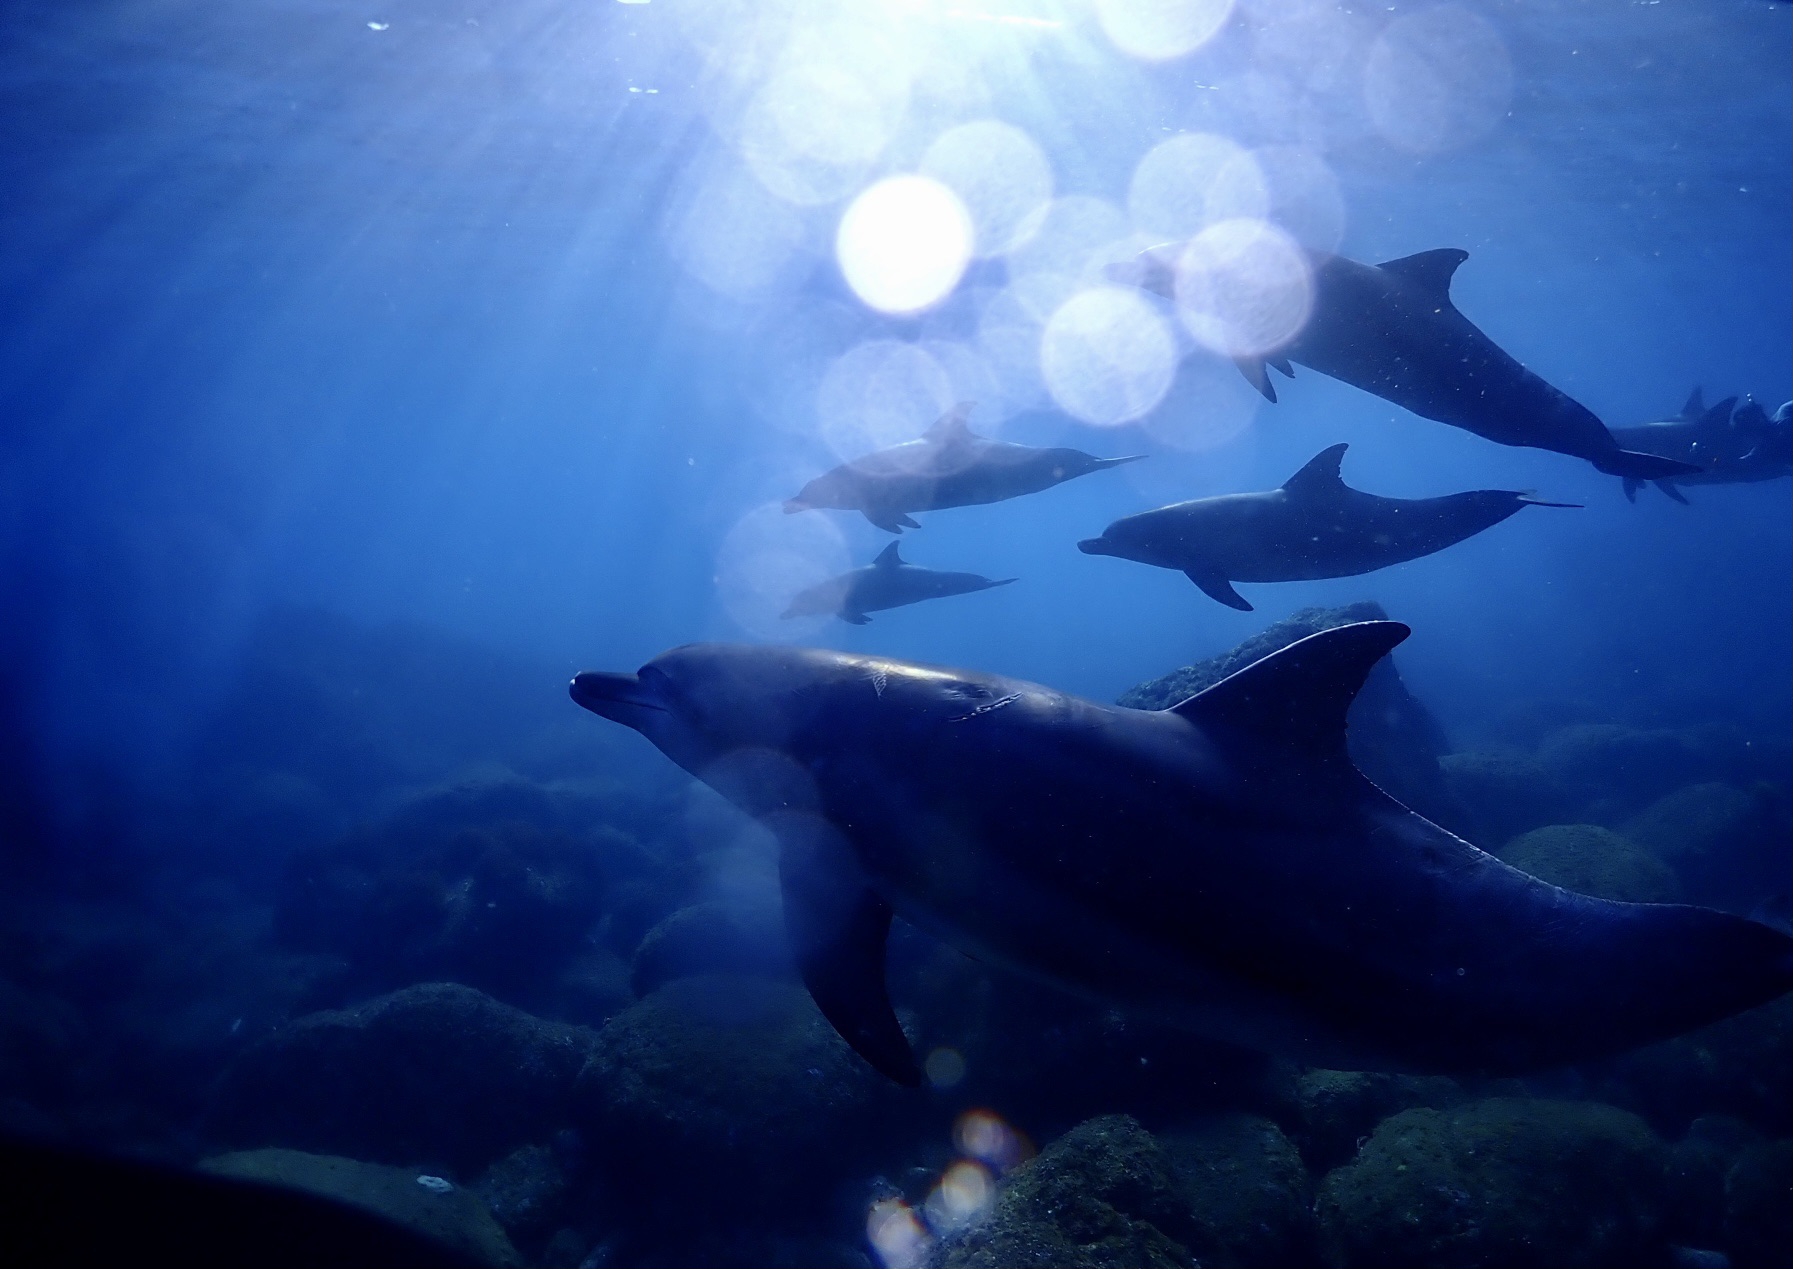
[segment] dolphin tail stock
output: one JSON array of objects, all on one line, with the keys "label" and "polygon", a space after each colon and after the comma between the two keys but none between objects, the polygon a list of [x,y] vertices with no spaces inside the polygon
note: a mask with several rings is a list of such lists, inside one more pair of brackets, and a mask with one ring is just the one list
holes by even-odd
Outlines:
[{"label": "dolphin tail stock", "polygon": [[[1551,501],[1540,498],[1534,490],[1517,491],[1515,496],[1517,501],[1524,505],[1556,508],[1577,509],[1584,509],[1585,504],[1574,504]],[[1627,481],[1628,486],[1632,483]]]},{"label": "dolphin tail stock", "polygon": [[1689,500],[1672,480],[1664,479],[1658,479],[1653,482],[1658,489],[1674,501],[1684,505],[1690,505]]},{"label": "dolphin tail stock", "polygon": [[1655,480],[1702,473],[1704,469],[1696,465],[1643,452],[1617,449],[1590,459],[1596,469],[1610,475],[1647,480]]}]

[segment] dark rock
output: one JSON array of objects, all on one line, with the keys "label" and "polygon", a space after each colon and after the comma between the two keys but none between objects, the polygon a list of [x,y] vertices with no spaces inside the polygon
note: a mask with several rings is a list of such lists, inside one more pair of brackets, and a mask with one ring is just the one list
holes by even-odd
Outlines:
[{"label": "dark rock", "polygon": [[1199,1263],[1190,1249],[1203,1233],[1191,1212],[1174,1163],[1162,1146],[1130,1117],[1110,1116],[1084,1122],[1006,1178],[986,1220],[942,1242],[931,1263],[953,1269],[1187,1269]]},{"label": "dark rock", "polygon": [[1784,998],[1668,1041],[1646,1046],[1594,1067],[1592,1086],[1600,1098],[1640,1113],[1670,1135],[1678,1134],[1697,1117],[1718,1114],[1736,1116],[1770,1137],[1785,1133],[1793,1120],[1793,1064],[1787,1060],[1793,1049],[1793,999]]},{"label": "dark rock", "polygon": [[1765,894],[1785,892],[1788,872],[1787,827],[1779,802],[1761,785],[1747,791],[1724,783],[1711,782],[1684,787],[1652,803],[1623,825],[1623,835],[1668,863],[1682,879],[1694,900],[1746,910]]},{"label": "dark rock", "polygon": [[1612,723],[1586,723],[1558,729],[1545,737],[1538,751],[1538,761],[1586,807],[1598,800],[1608,805],[1612,823],[1658,799],[1664,789],[1676,789],[1698,781],[1720,779],[1733,767],[1727,746],[1696,730],[1640,729]]},{"label": "dark rock", "polygon": [[634,956],[630,985],[636,996],[644,997],[673,979],[708,973],[744,973],[789,978],[795,973],[779,913],[750,911],[719,901],[710,901],[679,909],[652,928],[643,939]]},{"label": "dark rock", "polygon": [[266,1149],[222,1155],[201,1162],[200,1170],[216,1175],[303,1190],[368,1210],[442,1243],[477,1265],[516,1266],[523,1261],[479,1198],[459,1187],[443,1189],[439,1178],[424,1176],[432,1185],[419,1184],[419,1171],[285,1149]]},{"label": "dark rock", "polygon": [[1334,1266],[1632,1266],[1660,1259],[1659,1226],[1667,1150],[1640,1118],[1596,1103],[1493,1099],[1445,1111],[1414,1108],[1382,1123],[1353,1162],[1332,1172],[1321,1185],[1317,1207],[1323,1256]]},{"label": "dark rock", "polygon": [[1351,1159],[1381,1121],[1402,1111],[1417,1107],[1444,1109],[1464,1101],[1464,1092],[1454,1081],[1442,1076],[1420,1077],[1373,1072],[1357,1072],[1314,1069],[1304,1072],[1296,1082],[1296,1140],[1308,1165],[1318,1176]]},{"label": "dark rock", "polygon": [[596,1040],[590,1031],[542,1021],[460,984],[422,984],[343,1010],[308,1014],[244,1050],[224,1075],[209,1126],[213,1138],[230,1145],[276,1145],[330,1152],[399,1165],[428,1164],[467,1178],[518,1146],[549,1138],[564,1125],[575,1079]]},{"label": "dark rock", "polygon": [[1294,1144],[1271,1121],[1250,1115],[1224,1115],[1176,1132],[1160,1134],[1161,1144],[1173,1162],[1181,1190],[1197,1229],[1189,1245],[1203,1266],[1213,1269],[1276,1269],[1309,1261],[1313,1253],[1312,1189],[1308,1173]]},{"label": "dark rock", "polygon": [[1783,1139],[1755,1146],[1746,1151],[1732,1168],[1725,1181],[1725,1247],[1737,1269],[1767,1269],[1788,1264],[1793,1248],[1793,1140]]},{"label": "dark rock", "polygon": [[630,986],[631,966],[606,946],[591,946],[581,951],[570,960],[555,981],[542,1013],[557,1020],[597,1028],[634,1003],[636,997]]},{"label": "dark rock", "polygon": [[569,1188],[569,1179],[555,1151],[545,1145],[524,1146],[495,1162],[471,1188],[510,1237],[520,1245],[530,1244],[555,1226]]},{"label": "dark rock", "polygon": [[[1447,827],[1455,828],[1464,821],[1463,809],[1445,783],[1438,760],[1450,747],[1436,718],[1405,688],[1392,657],[1385,657],[1372,670],[1348,714],[1348,745],[1355,764],[1374,782],[1409,807]],[[1319,631],[1357,622],[1387,619],[1387,613],[1375,602],[1362,602],[1332,609],[1306,608],[1250,637],[1230,651],[1187,666],[1123,692],[1118,704],[1139,709],[1165,709],[1277,650]]]},{"label": "dark rock", "polygon": [[1716,1247],[1724,1242],[1725,1180],[1735,1162],[1746,1150],[1762,1141],[1761,1134],[1740,1120],[1726,1116],[1705,1116],[1694,1121],[1681,1141],[1670,1150],[1663,1234],[1670,1243],[1698,1247]]},{"label": "dark rock", "polygon": [[1504,862],[1562,888],[1597,897],[1635,902],[1656,903],[1676,902],[1682,898],[1680,884],[1672,870],[1651,853],[1607,829],[1585,824],[1553,825],[1532,830],[1507,844],[1499,853]]},{"label": "dark rock", "polygon": [[1446,754],[1439,759],[1443,780],[1464,811],[1463,835],[1488,851],[1497,849],[1520,834],[1545,825],[1568,822],[1577,808],[1568,794],[1535,759],[1516,751],[1503,750]]}]

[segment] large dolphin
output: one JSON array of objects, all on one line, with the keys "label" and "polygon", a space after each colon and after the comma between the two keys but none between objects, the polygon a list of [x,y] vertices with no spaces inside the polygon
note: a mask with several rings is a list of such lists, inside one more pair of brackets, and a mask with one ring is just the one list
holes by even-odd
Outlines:
[{"label": "large dolphin", "polygon": [[914,1086],[922,1076],[886,993],[884,951],[893,911],[974,956],[1215,1035],[1326,1065],[1414,1070],[1535,1070],[1674,1035],[1775,998],[1793,987],[1793,938],[1765,925],[1698,906],[1628,904],[1567,892],[1510,867],[1413,813],[1364,779],[1346,755],[1346,711],[1371,667],[1410,632],[1397,622],[1370,622],[1327,630],[1288,646],[1164,712],[1108,707],[1026,682],[875,657],[775,646],[696,644],[664,653],[635,674],[581,672],[569,689],[579,705],[638,730],[674,761],[766,824],[778,836],[786,927],[801,974],[821,1011],[849,1044],[885,1075]]},{"label": "large dolphin", "polygon": [[[1265,365],[1292,376],[1291,362],[1299,363],[1372,393],[1427,418],[1455,426],[1505,445],[1546,449],[1586,459],[1604,473],[1654,480],[1699,470],[1689,463],[1623,449],[1596,415],[1509,356],[1455,307],[1448,292],[1453,274],[1469,255],[1461,249],[1437,249],[1372,266],[1319,251],[1308,253],[1314,287],[1312,312],[1297,336],[1271,355],[1236,359],[1247,379],[1272,403],[1277,399]],[[1170,298],[1175,297],[1175,269],[1154,250],[1110,269],[1110,276]]]},{"label": "large dolphin", "polygon": [[[1772,420],[1760,404],[1751,399],[1733,412],[1734,396],[1706,408],[1701,390],[1696,387],[1676,417],[1613,431],[1620,444],[1630,448],[1700,465],[1701,471],[1653,481],[1664,494],[1684,505],[1688,500],[1678,487],[1683,484],[1751,483],[1782,478],[1793,473],[1793,407],[1784,406]],[[1625,476],[1623,486],[1627,499],[1634,500],[1642,480]]]},{"label": "large dolphin", "polygon": [[784,503],[786,514],[817,508],[860,510],[873,524],[895,534],[918,525],[909,512],[991,503],[1045,490],[1073,478],[1136,460],[1144,455],[1102,459],[1070,448],[1028,446],[977,436],[966,424],[971,405],[966,402],[940,418],[920,439],[877,451],[837,467],[807,483],[797,495]]},{"label": "large dolphin", "polygon": [[939,571],[907,564],[900,558],[898,544],[893,541],[876,557],[872,565],[856,569],[799,592],[781,616],[785,618],[832,614],[851,624],[862,625],[870,622],[867,613],[911,604],[931,599],[975,592],[1013,583],[1017,578],[992,579],[973,573]]},{"label": "large dolphin", "polygon": [[1478,490],[1425,499],[1388,499],[1345,486],[1339,464],[1348,447],[1342,443],[1325,449],[1276,490],[1218,496],[1179,503],[1116,520],[1100,536],[1078,543],[1085,554],[1116,556],[1184,572],[1206,595],[1237,610],[1252,611],[1252,607],[1230,583],[1308,580],[1357,575],[1438,552],[1498,524],[1527,506],[1565,507],[1578,505],[1543,501],[1524,491]]}]

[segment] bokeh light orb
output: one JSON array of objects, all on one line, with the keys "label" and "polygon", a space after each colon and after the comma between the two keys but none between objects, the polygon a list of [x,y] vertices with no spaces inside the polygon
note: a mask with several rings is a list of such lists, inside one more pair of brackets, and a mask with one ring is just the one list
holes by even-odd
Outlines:
[{"label": "bokeh light orb", "polygon": [[862,342],[839,356],[827,368],[817,389],[816,408],[823,438],[839,458],[849,460],[916,439],[959,400],[951,375],[927,350],[915,344],[887,339]]},{"label": "bokeh light orb", "polygon": [[1194,51],[1216,34],[1232,12],[1233,0],[1096,0],[1097,19],[1112,42],[1124,52],[1144,60],[1159,61],[1180,57]]},{"label": "bokeh light orb", "polygon": [[957,195],[967,210],[974,228],[973,254],[982,258],[1010,251],[1038,230],[1053,194],[1053,175],[1049,161],[1037,143],[1022,129],[992,119],[963,124],[944,133],[929,147],[920,164],[921,174],[940,181]]},{"label": "bokeh light orb", "polygon": [[1374,125],[1391,144],[1421,155],[1459,147],[1490,133],[1504,117],[1513,95],[1513,68],[1504,40],[1488,20],[1467,8],[1446,4],[1407,14],[1390,23],[1370,49],[1364,68],[1365,102]]},{"label": "bokeh light orb", "polygon": [[1179,257],[1176,268],[1176,306],[1189,333],[1206,348],[1230,357],[1262,356],[1284,346],[1298,334],[1313,309],[1313,277],[1305,254],[1287,234],[1262,220],[1241,219],[1221,222],[1193,238]]},{"label": "bokeh light orb", "polygon": [[913,1211],[901,1198],[892,1197],[880,1200],[872,1205],[867,1217],[866,1228],[867,1238],[884,1269],[917,1269],[926,1263],[934,1241]]},{"label": "bokeh light orb", "polygon": [[859,194],[843,214],[836,237],[836,253],[843,274],[855,294],[872,309],[891,314],[911,314],[935,305],[954,289],[969,262],[973,246],[973,224],[963,202],[942,183],[927,176],[905,175],[883,179]]},{"label": "bokeh light orb", "polygon": [[1046,324],[1040,340],[1040,365],[1046,386],[1061,409],[1087,423],[1110,426],[1134,420],[1150,412],[1163,398],[1174,376],[1178,355],[1174,337],[1159,314],[1137,289],[1101,285],[1082,291],[1063,304]]},{"label": "bokeh light orb", "polygon": [[1265,217],[1269,207],[1269,190],[1252,154],[1225,137],[1196,133],[1176,136],[1158,144],[1139,161],[1130,183],[1127,206],[1135,231],[1152,241],[1183,240],[1222,220]]},{"label": "bokeh light orb", "polygon": [[923,1069],[930,1085],[937,1088],[951,1088],[962,1082],[966,1072],[964,1057],[956,1050],[949,1047],[938,1047],[929,1052],[923,1064]]},{"label": "bokeh light orb", "polygon": [[813,635],[826,619],[821,617],[787,620],[780,617],[794,593],[851,567],[849,551],[839,528],[830,517],[815,515],[785,515],[779,503],[769,503],[745,514],[725,536],[717,554],[715,580],[719,599],[726,613],[743,629],[762,638],[787,639]]}]

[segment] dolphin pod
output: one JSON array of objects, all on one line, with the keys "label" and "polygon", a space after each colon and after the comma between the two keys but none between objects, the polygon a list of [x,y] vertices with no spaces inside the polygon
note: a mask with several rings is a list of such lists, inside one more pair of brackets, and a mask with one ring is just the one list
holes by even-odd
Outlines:
[{"label": "dolphin pod", "polygon": [[1327,1066],[1416,1070],[1537,1070],[1674,1035],[1775,998],[1793,988],[1793,937],[1759,923],[1701,907],[1613,902],[1561,890],[1509,866],[1406,809],[1360,775],[1346,753],[1345,714],[1371,666],[1409,634],[1398,622],[1369,622],[1320,632],[1274,653],[1166,711],[1106,707],[1027,682],[874,657],[775,646],[691,645],[665,653],[634,674],[582,672],[569,688],[579,705],[639,731],[672,760],[762,821],[778,836],[786,927],[803,980],[829,1023],[875,1068],[905,1085],[923,1078],[887,995],[883,955],[893,913],[979,958],[1212,1035]]},{"label": "dolphin pod", "polygon": [[1078,543],[1083,553],[1116,556],[1184,572],[1206,595],[1230,607],[1249,612],[1253,608],[1230,584],[1235,581],[1266,582],[1321,579],[1361,574],[1435,553],[1498,524],[1527,506],[1569,507],[1577,504],[1544,502],[1523,491],[1477,490],[1426,499],[1395,499],[1371,495],[1344,485],[1339,466],[1348,445],[1340,443],[1325,449],[1276,490],[1219,496],[1179,503],[1116,520],[1097,537]]},{"label": "dolphin pod", "polygon": [[[1583,458],[1605,473],[1640,479],[1659,479],[1697,473],[1697,465],[1623,448],[1596,415],[1512,358],[1456,308],[1449,293],[1452,276],[1469,255],[1461,249],[1436,249],[1373,266],[1317,251],[1308,253],[1314,285],[1313,308],[1306,322],[1289,343],[1269,355],[1237,359],[1243,374],[1271,403],[1277,399],[1265,365],[1291,376],[1296,362],[1383,398],[1425,418],[1455,426],[1505,445],[1545,449]],[[1110,277],[1174,299],[1176,271],[1150,250],[1133,261],[1110,268]]]},{"label": "dolphin pod", "polygon": [[864,625],[871,619],[865,614],[933,599],[975,592],[1011,584],[1016,578],[991,579],[978,574],[934,570],[908,564],[900,558],[898,543],[893,541],[876,557],[872,565],[850,571],[799,592],[781,615],[784,619],[816,615],[834,615],[851,624]]},{"label": "dolphin pod", "polygon": [[[1784,406],[1772,420],[1760,404],[1752,400],[1733,411],[1735,396],[1707,408],[1700,389],[1696,387],[1676,417],[1613,431],[1616,438],[1626,447],[1698,464],[1703,470],[1652,482],[1666,495],[1684,505],[1688,500],[1678,487],[1683,484],[1753,483],[1781,478],[1793,473],[1793,407]],[[1634,501],[1642,480],[1625,476],[1623,486],[1627,499]]]},{"label": "dolphin pod", "polygon": [[992,440],[973,433],[966,424],[971,405],[964,402],[938,420],[920,439],[877,451],[834,468],[807,483],[797,495],[783,503],[786,514],[819,508],[861,511],[869,522],[892,533],[919,526],[910,512],[992,503],[1042,491],[1082,475],[1138,460],[1143,454],[1103,459],[1070,448],[1029,446]]}]

